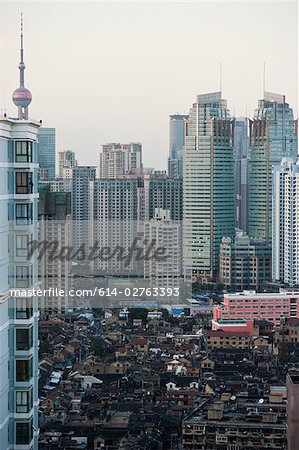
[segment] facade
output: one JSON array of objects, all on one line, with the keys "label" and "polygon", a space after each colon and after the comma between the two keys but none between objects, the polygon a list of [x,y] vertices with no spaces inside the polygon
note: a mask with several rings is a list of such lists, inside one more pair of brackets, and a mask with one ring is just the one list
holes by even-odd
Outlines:
[{"label": "facade", "polygon": [[[245,399],[233,397],[229,394],[228,400],[222,401],[214,397],[202,404],[194,413],[189,415],[183,422],[183,450],[213,450],[218,448],[222,450],[236,450],[248,448],[263,450],[269,449],[286,450],[287,446],[286,436],[285,405],[283,401],[272,403],[269,398],[264,403],[262,408],[258,408],[257,403],[257,399]],[[234,398],[232,411],[231,397]],[[256,412],[250,414],[249,411]]]},{"label": "facade", "polygon": [[248,222],[248,171],[247,167],[248,145],[248,118],[238,118],[235,120],[234,137],[234,150],[235,172],[235,198],[236,220],[236,227],[246,232],[247,232]]},{"label": "facade", "polygon": [[19,289],[25,294],[28,289],[37,288],[37,261],[35,256],[27,258],[30,239],[37,239],[37,205],[38,201],[37,180],[37,136],[39,123],[24,118],[14,119],[0,117],[0,223],[0,347],[0,450],[37,449],[38,431],[38,310],[36,297],[12,295],[11,288]]},{"label": "facade", "polygon": [[73,245],[76,252],[82,244],[87,245],[90,237],[88,220],[90,216],[88,204],[89,204],[89,182],[95,180],[96,174],[96,166],[78,166],[73,169],[72,196],[72,221]]},{"label": "facade", "polygon": [[287,376],[287,430],[287,434],[288,450],[298,450],[298,442],[299,434],[298,430],[299,412],[299,378],[298,373],[289,373]]},{"label": "facade", "polygon": [[169,116],[169,146],[168,169],[168,174],[170,178],[183,178],[183,151],[185,140],[185,123],[188,118],[188,115],[174,114]]},{"label": "facade", "polygon": [[208,349],[231,348],[235,348],[239,349],[250,348],[252,340],[250,331],[231,331],[217,330],[213,330],[206,333],[206,341]]},{"label": "facade", "polygon": [[282,158],[289,157],[293,158],[297,156],[297,147],[296,122],[293,117],[293,111],[285,100],[285,96],[265,92],[264,99],[259,101],[258,109],[256,110],[254,119],[249,124],[249,145],[248,168],[248,234],[252,237],[259,237],[271,243],[272,227],[272,170],[273,166],[279,166]]},{"label": "facade", "polygon": [[130,143],[126,144],[114,143],[110,143],[102,145],[102,151],[99,157],[99,178],[116,178],[120,175],[133,172],[142,168],[142,147],[141,143]]},{"label": "facade", "polygon": [[58,174],[59,178],[73,179],[72,178],[72,172],[73,168],[77,166],[77,161],[75,156],[75,152],[70,150],[66,150],[58,153],[59,161],[59,169]]},{"label": "facade", "polygon": [[233,294],[224,294],[224,299],[222,305],[214,305],[213,310],[213,318],[216,322],[222,319],[233,320],[242,319],[247,320],[262,319],[274,323],[275,326],[280,326],[282,318],[295,318],[299,317],[299,292],[264,293],[257,293],[254,291],[244,291],[244,292]]},{"label": "facade", "polygon": [[259,290],[263,288],[264,283],[271,281],[271,246],[266,242],[260,239],[255,239],[248,237],[244,232],[237,232],[234,240],[224,237],[221,242],[220,249],[220,259],[219,278],[221,283],[232,288],[232,289],[241,291],[247,289]]},{"label": "facade", "polygon": [[274,168],[273,175],[272,206],[273,204],[272,237],[272,273],[273,281],[284,284],[290,287],[299,286],[299,160],[284,158],[279,166]]},{"label": "facade", "polygon": [[0,118],[0,166],[1,178],[0,205],[1,230],[0,235],[1,248],[0,257],[0,398],[1,405],[0,420],[0,448],[4,450],[9,449],[37,449],[38,427],[38,335],[37,327],[38,319],[37,299],[33,297],[26,297],[20,298],[16,292],[16,297],[11,296],[10,289],[15,288],[26,292],[26,289],[37,287],[37,262],[35,256],[27,259],[29,241],[37,237],[36,232],[38,195],[37,190],[37,178],[36,147],[38,123],[31,120]]},{"label": "facade", "polygon": [[28,118],[28,108],[32,98],[30,91],[24,86],[24,74],[23,25],[21,21],[21,42],[19,70],[20,74],[20,86],[14,92],[12,98],[14,103],[18,108],[18,118],[0,117],[0,404],[0,450],[37,450],[39,433],[38,422],[38,317],[37,297],[28,295],[28,289],[37,288],[37,257],[28,253],[31,239],[37,239],[37,211],[38,195],[37,184],[38,180],[37,145],[39,123]]},{"label": "facade", "polygon": [[49,186],[49,190],[52,192],[72,192],[72,179],[70,178],[56,178],[53,180],[44,180],[39,182],[39,186]]},{"label": "facade", "polygon": [[182,256],[181,233],[181,222],[171,220],[170,215],[170,211],[157,208],[155,210],[155,217],[144,223],[144,238],[149,242],[156,242],[156,246],[165,249],[166,258],[159,260],[156,258],[145,260],[144,265],[144,277],[148,280],[151,287],[174,288],[179,288],[182,274]]},{"label": "facade", "polygon": [[166,209],[170,211],[170,219],[176,221],[182,221],[183,211],[183,183],[182,179],[169,178],[166,173],[155,173],[150,175],[145,182],[148,193],[148,211],[147,218],[150,219],[155,217],[155,209],[158,208]]},{"label": "facade", "polygon": [[[72,243],[71,216],[71,192],[50,192],[50,185],[41,185],[39,189],[39,206],[38,210],[39,222],[39,242],[58,243],[58,253],[62,247],[71,247]],[[40,285],[42,290],[47,290],[51,288],[57,288],[58,294],[54,296],[49,294],[39,297],[39,308],[42,314],[54,313],[62,314],[66,312],[68,308],[68,293],[72,285],[71,270],[71,262],[64,258],[51,259],[50,255],[53,250],[53,247],[46,249],[44,254],[39,260],[39,271]]]},{"label": "facade", "polygon": [[187,123],[184,151],[183,198],[183,208],[184,228],[183,232],[184,264],[184,270],[186,278],[215,279],[219,269],[219,252],[222,236],[234,237],[235,220],[234,173],[233,148],[234,121],[230,118],[226,100],[221,99],[221,92],[198,96],[191,109]]},{"label": "facade", "polygon": [[55,128],[49,128],[41,127],[38,132],[38,152],[39,174],[39,180],[51,179],[55,179],[55,170],[56,148],[56,132]]},{"label": "facade", "polygon": [[[88,205],[90,229],[90,247],[94,242],[98,243],[99,248],[108,247],[113,251],[118,247],[126,249],[130,248],[134,240],[137,236],[137,215],[138,207],[137,203],[138,195],[137,191],[138,187],[138,182],[136,178],[132,177],[126,177],[115,179],[98,179],[89,183],[89,201]],[[110,276],[129,275],[136,275],[139,269],[144,269],[137,262],[135,258],[127,264],[125,260],[119,260],[116,256],[108,260],[104,257],[95,259],[92,264],[94,273],[99,273],[103,272]]]}]

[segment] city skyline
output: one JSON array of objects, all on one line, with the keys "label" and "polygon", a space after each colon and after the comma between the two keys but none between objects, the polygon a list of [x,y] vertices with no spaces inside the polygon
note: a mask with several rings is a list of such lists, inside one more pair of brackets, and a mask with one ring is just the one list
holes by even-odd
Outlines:
[{"label": "city skyline", "polygon": [[[220,84],[219,66],[222,61],[222,91],[232,115],[252,117],[257,100],[262,98],[263,82],[263,61],[266,65],[265,87],[267,91],[285,94],[297,117],[297,3],[219,4],[215,15],[215,4],[195,3],[151,4],[116,4],[94,3],[86,5],[81,3],[68,4],[4,3],[0,6],[3,35],[0,46],[1,55],[6,63],[0,74],[0,108],[10,116],[15,114],[10,95],[17,85],[19,19],[22,10],[24,14],[26,85],[33,95],[29,116],[43,119],[43,126],[57,128],[57,151],[71,149],[75,151],[80,164],[96,164],[101,145],[107,142],[141,142],[144,150],[144,165],[163,169],[167,168],[169,115],[176,113],[187,114],[191,103],[196,95],[219,90]],[[55,36],[50,30],[55,22]]]}]

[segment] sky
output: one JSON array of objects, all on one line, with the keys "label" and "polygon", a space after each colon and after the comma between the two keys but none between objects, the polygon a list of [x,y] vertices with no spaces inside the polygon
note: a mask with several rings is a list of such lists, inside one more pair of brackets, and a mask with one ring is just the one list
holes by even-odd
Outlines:
[{"label": "sky", "polygon": [[232,114],[236,116],[252,115],[263,92],[263,64],[265,63],[265,86],[267,91],[284,94],[297,116],[298,86],[298,7],[296,2],[142,2],[46,2],[0,1],[0,112],[6,111],[9,116],[16,116],[16,109],[11,100],[12,91],[18,87],[19,40],[20,14],[24,15],[25,73],[25,85],[32,93],[33,98],[29,112],[30,117],[43,120],[43,125],[57,128],[57,151],[75,150],[79,164],[97,164],[101,144],[108,142],[142,142],[144,165],[161,169],[167,168],[169,132],[169,114],[187,113],[198,94],[218,91],[220,87],[220,63],[222,63],[222,91]]}]

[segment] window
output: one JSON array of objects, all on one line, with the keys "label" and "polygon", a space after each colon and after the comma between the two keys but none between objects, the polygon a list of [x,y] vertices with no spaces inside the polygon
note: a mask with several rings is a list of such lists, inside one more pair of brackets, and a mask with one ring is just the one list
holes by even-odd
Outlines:
[{"label": "window", "polygon": [[17,298],[16,301],[16,319],[28,319],[33,316],[32,300],[29,298]]},{"label": "window", "polygon": [[19,257],[27,257],[28,255],[29,243],[30,243],[32,239],[31,239],[30,235],[26,234],[27,235],[16,235],[16,256]]},{"label": "window", "polygon": [[27,413],[31,410],[33,405],[32,396],[32,390],[28,391],[18,391],[17,389],[16,394],[16,413]]},{"label": "window", "polygon": [[26,141],[16,141],[15,144],[15,161],[18,162],[32,162],[32,142]]},{"label": "window", "polygon": [[16,224],[19,225],[24,225],[29,224],[32,220],[32,203],[17,203],[16,206]]},{"label": "window", "polygon": [[28,422],[16,422],[16,445],[25,445],[30,443],[33,437],[33,431],[32,420]]},{"label": "window", "polygon": [[30,172],[16,172],[16,194],[28,194],[32,193],[33,182],[32,181],[32,173]]},{"label": "window", "polygon": [[31,267],[29,266],[16,266],[16,287],[21,288],[28,288],[31,283]]},{"label": "window", "polygon": [[33,343],[32,338],[32,327],[28,328],[20,328],[16,329],[16,350],[28,350],[32,347]]},{"label": "window", "polygon": [[29,381],[31,379],[32,375],[32,359],[29,359],[25,360],[16,360],[16,381],[23,382]]}]

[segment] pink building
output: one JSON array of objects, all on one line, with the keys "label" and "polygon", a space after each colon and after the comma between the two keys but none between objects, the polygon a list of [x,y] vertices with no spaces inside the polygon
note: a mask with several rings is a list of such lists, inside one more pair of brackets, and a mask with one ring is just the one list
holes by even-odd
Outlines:
[{"label": "pink building", "polygon": [[232,294],[225,294],[223,303],[220,305],[215,305],[213,308],[213,320],[217,322],[222,319],[229,320],[243,319],[249,321],[256,319],[263,319],[272,322],[276,326],[280,325],[282,317],[295,317],[299,318],[299,292],[264,293],[257,293],[254,291],[243,291],[243,292]]}]

